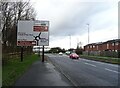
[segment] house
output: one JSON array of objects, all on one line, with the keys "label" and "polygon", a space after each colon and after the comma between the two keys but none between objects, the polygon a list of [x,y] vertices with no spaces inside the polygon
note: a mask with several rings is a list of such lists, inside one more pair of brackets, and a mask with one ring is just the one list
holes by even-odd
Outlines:
[{"label": "house", "polygon": [[109,40],[105,42],[94,43],[88,44],[84,46],[84,51],[100,51],[98,52],[105,51],[114,51],[116,52],[120,51],[120,39],[116,39],[112,40]]}]

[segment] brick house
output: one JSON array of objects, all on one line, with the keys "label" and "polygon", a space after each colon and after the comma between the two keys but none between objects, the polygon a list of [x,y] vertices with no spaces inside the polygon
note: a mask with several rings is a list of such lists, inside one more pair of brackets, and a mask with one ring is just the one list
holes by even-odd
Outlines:
[{"label": "brick house", "polygon": [[84,46],[84,51],[100,51],[98,52],[105,51],[114,51],[116,52],[120,51],[120,39],[114,39],[116,40],[111,40],[104,42],[94,43],[88,44]]}]

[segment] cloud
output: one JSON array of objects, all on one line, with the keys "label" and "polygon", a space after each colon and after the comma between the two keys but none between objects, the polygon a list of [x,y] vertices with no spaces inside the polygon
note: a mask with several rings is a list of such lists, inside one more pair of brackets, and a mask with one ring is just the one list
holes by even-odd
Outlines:
[{"label": "cloud", "polygon": [[[107,35],[109,36],[103,36],[98,38],[99,40],[98,39],[97,41],[97,37],[92,37],[92,42],[98,41],[102,39],[104,38],[105,39],[115,38],[117,36],[113,36],[110,31],[112,30],[112,32],[117,34],[117,24],[118,18],[117,7],[118,1],[116,0],[36,0],[34,6],[36,10],[37,14],[37,19],[40,20],[49,20],[50,22],[50,26],[49,31],[50,29],[50,45],[53,44],[57,46],[60,41],[64,42],[66,41],[65,38],[69,39],[68,37],[69,35],[74,36],[80,36],[80,40],[84,42],[84,44],[87,43],[87,39],[88,28],[86,24],[89,23],[90,25],[90,30],[91,34],[97,33],[96,35],[105,31],[105,33],[111,33]],[[84,40],[85,38],[86,40]]]},{"label": "cloud", "polygon": [[[64,16],[59,18],[62,18],[56,22],[58,22],[56,26],[52,29],[52,26],[51,29],[51,34],[55,36],[65,36],[70,34],[73,35],[80,34],[80,35],[86,32],[85,30],[87,26],[86,27],[86,23],[90,22],[89,23],[91,22],[89,20],[92,16],[93,18],[93,15],[100,13],[104,10],[104,11],[108,9],[109,5],[105,6],[107,5],[104,3],[97,3],[99,2],[95,3],[96,2],[92,3],[88,3],[89,2],[85,3],[78,3],[80,4],[76,3],[78,4],[74,3],[75,4],[71,7],[70,7],[68,11],[65,11]],[[98,19],[97,17],[96,20]],[[55,25],[54,23],[53,25]]]}]

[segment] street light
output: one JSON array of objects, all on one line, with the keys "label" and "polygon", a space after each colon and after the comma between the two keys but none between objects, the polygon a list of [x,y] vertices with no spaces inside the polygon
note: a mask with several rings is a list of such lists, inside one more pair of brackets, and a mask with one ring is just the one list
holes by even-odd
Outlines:
[{"label": "street light", "polygon": [[69,33],[70,45],[70,49],[71,47],[71,35]]},{"label": "street light", "polygon": [[88,25],[88,45],[89,43],[89,24],[85,24]]},{"label": "street light", "polygon": [[[88,44],[89,44],[89,23],[85,25],[88,25]],[[89,55],[89,49],[88,49],[88,55]],[[89,47],[90,48],[90,47]]]}]

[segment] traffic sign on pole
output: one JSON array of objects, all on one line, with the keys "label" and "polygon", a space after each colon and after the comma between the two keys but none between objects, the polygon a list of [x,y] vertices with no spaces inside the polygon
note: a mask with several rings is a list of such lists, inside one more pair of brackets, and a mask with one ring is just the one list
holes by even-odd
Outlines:
[{"label": "traffic sign on pole", "polygon": [[49,44],[49,21],[42,21],[38,20],[32,21],[19,20],[18,23],[17,38],[17,46],[36,46],[34,45],[42,46],[45,45],[43,46],[48,46]]}]

